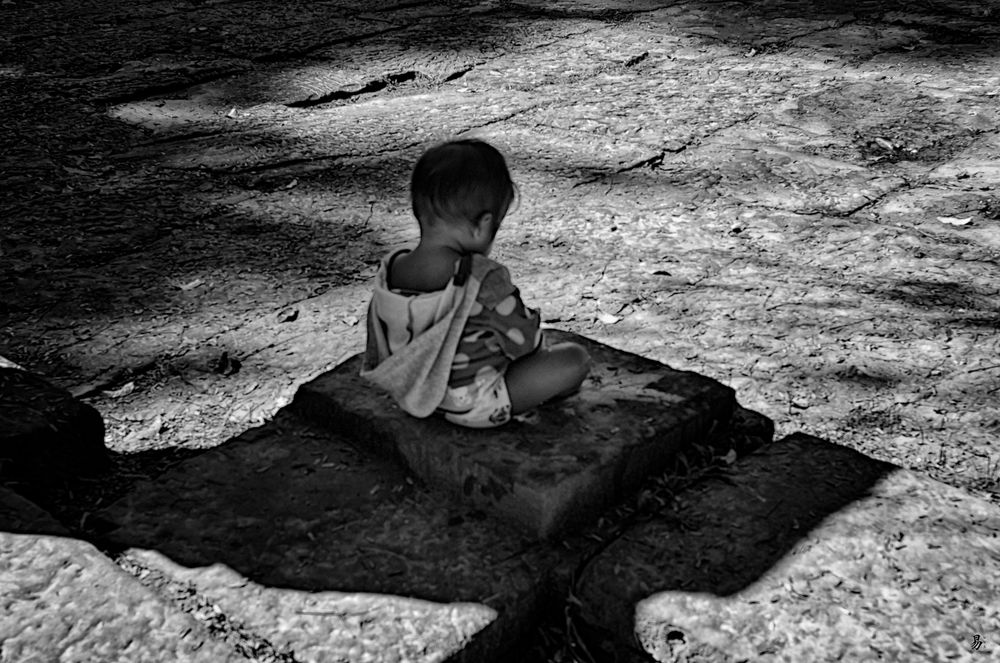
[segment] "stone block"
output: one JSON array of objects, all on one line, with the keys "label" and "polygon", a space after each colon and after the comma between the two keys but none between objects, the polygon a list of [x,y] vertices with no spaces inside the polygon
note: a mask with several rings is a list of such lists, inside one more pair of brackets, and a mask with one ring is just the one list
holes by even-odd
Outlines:
[{"label": "stone block", "polygon": [[66,663],[160,661],[200,663],[224,663],[244,660],[223,643],[216,642],[198,622],[158,596],[112,562],[89,543],[59,536],[0,532],[0,644],[0,658],[4,661],[58,661]]},{"label": "stone block", "polygon": [[0,476],[22,480],[42,480],[92,475],[106,468],[108,461],[107,450],[104,445],[104,423],[99,413],[92,407],[76,399],[67,392],[28,372],[7,366],[0,366]]},{"label": "stone block", "polygon": [[989,634],[1000,632],[1000,610],[994,598],[1000,583],[1000,506],[908,470],[872,459],[847,448],[804,435],[795,435],[768,446],[736,463],[725,477],[709,480],[678,496],[675,505],[653,520],[633,527],[588,565],[577,588],[587,623],[613,632],[615,646],[625,652],[637,642],[657,661],[719,660],[815,661],[866,660],[984,660],[1000,650]]},{"label": "stone block", "polygon": [[547,538],[591,519],[629,495],[647,477],[663,469],[675,453],[695,443],[707,442],[726,428],[735,408],[733,390],[705,376],[671,369],[665,365],[569,333],[549,330],[546,336],[554,341],[571,340],[585,345],[593,358],[593,370],[578,395],[543,406],[535,414],[493,430],[473,430],[452,425],[435,416],[419,420],[404,413],[388,396],[359,377],[360,355],[299,388],[293,404],[296,411],[376,451],[397,456],[423,482],[515,524],[534,537]]}]

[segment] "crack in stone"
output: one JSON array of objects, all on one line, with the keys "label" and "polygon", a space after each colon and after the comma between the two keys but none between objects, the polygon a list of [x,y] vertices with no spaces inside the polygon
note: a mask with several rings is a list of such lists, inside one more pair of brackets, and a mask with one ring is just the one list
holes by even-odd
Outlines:
[{"label": "crack in stone", "polygon": [[659,168],[663,163],[668,153],[678,153],[686,150],[687,146],[686,144],[676,149],[662,150],[653,156],[617,170],[616,174],[627,172],[641,168],[648,167],[651,171]]},{"label": "crack in stone", "polygon": [[[758,112],[754,111],[746,114],[733,120],[729,123],[718,127],[700,136],[699,140],[710,138],[739,125],[751,122],[759,116]],[[688,146],[694,143],[694,141],[688,142]]]},{"label": "crack in stone", "polygon": [[[673,146],[663,146],[659,152],[648,158],[618,169],[610,174],[612,178],[616,175],[646,167],[653,171],[661,166],[669,155],[682,153],[691,147],[697,145],[703,140],[718,134],[738,125],[752,121],[759,115],[755,111],[744,116],[700,136],[694,137],[685,142],[675,142]],[[574,184],[573,188],[595,183],[605,179],[609,175],[600,175]]]},{"label": "crack in stone", "polygon": [[849,210],[842,212],[836,212],[826,213],[830,216],[841,217],[851,217],[862,211],[875,206],[889,196],[915,187],[909,182],[903,182],[900,186],[893,187],[882,193],[871,198],[864,196],[865,202]]},{"label": "crack in stone", "polygon": [[[400,74],[396,74],[370,81],[361,88],[353,91],[341,90],[331,92],[319,98],[287,103],[287,107],[308,107],[359,96],[379,92],[390,84],[397,84],[409,82],[418,77],[426,76],[421,72],[417,71],[410,71]],[[593,32],[595,28],[589,28],[579,31],[570,33],[545,42],[529,45],[525,48],[513,48],[504,51],[492,57],[487,57],[473,62],[465,67],[451,72],[442,78],[435,77],[441,84],[460,79],[480,66],[499,59],[521,52],[539,50],[568,39]],[[629,61],[641,62],[649,53],[645,53]],[[480,16],[498,14],[496,10],[476,14]],[[421,20],[432,18],[424,16]],[[384,80],[388,80],[388,84],[383,84]],[[383,34],[389,31],[384,31],[377,34]]]},{"label": "crack in stone", "polygon": [[865,202],[847,210],[839,211],[828,209],[806,208],[789,209],[775,206],[759,204],[755,207],[776,212],[781,212],[797,214],[804,216],[823,216],[837,218],[848,218],[883,201],[888,196],[920,187],[921,183],[907,180],[873,197],[864,196]]},{"label": "crack in stone", "polygon": [[651,170],[655,170],[661,166],[669,154],[676,154],[684,151],[688,148],[689,144],[682,144],[676,148],[665,148],[648,158],[618,169],[609,175],[600,174],[588,179],[575,183],[572,188],[583,186],[601,181],[608,177],[613,178],[617,175],[642,168],[647,167]]},{"label": "crack in stone", "polygon": [[477,125],[474,125],[466,129],[456,133],[457,136],[479,129],[483,128],[507,121],[531,111],[548,106],[553,105],[555,102],[541,102],[521,109],[516,110],[504,115]]},{"label": "crack in stone", "polygon": [[289,102],[284,105],[290,108],[309,108],[325,104],[330,102],[348,99],[380,91],[391,85],[396,85],[412,81],[417,78],[418,72],[411,70],[404,72],[391,74],[372,80],[357,90],[336,90],[315,98]]},{"label": "crack in stone", "polygon": [[649,52],[647,51],[636,56],[630,57],[627,61],[623,63],[623,67],[630,68],[635,66],[646,60],[649,56]]},{"label": "crack in stone", "polygon": [[477,62],[465,68],[451,73],[444,78],[441,82],[451,82],[459,79],[475,69],[478,66],[488,61],[487,59],[483,61]]},{"label": "crack in stone", "polygon": [[[577,32],[573,32],[548,41],[530,45],[525,48],[513,48],[504,51],[492,57],[488,57],[475,61],[461,69],[453,71],[442,78],[436,77],[441,84],[458,80],[474,70],[478,67],[493,61],[521,52],[539,50],[568,39],[593,32],[593,27]],[[377,92],[384,89],[384,85],[379,86],[377,81],[372,81],[361,89],[344,96],[335,96],[332,100],[342,99]],[[393,84],[408,82],[419,76],[423,76],[422,72],[411,71],[405,73],[415,75],[405,80],[392,81]],[[304,107],[325,102],[311,99],[312,103],[302,104]],[[649,53],[645,53],[631,60],[642,61]],[[297,103],[286,104],[291,107],[298,107]],[[479,15],[497,13],[492,11],[483,13]],[[334,91],[331,95],[336,95],[339,93]]]}]

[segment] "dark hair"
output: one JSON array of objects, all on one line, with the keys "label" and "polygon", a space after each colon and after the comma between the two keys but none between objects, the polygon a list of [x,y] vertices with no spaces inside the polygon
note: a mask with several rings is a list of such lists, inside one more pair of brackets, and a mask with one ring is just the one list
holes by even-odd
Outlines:
[{"label": "dark hair", "polygon": [[451,223],[472,222],[488,211],[493,215],[494,223],[498,225],[516,196],[516,190],[502,154],[492,146],[480,140],[467,139],[452,141],[435,146],[423,154],[415,166],[411,181],[411,201],[414,214],[422,226],[436,219]]}]

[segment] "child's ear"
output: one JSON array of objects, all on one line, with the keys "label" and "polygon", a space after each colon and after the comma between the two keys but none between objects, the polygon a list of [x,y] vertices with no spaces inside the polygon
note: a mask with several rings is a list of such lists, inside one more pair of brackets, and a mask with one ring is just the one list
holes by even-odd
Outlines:
[{"label": "child's ear", "polygon": [[474,231],[477,236],[489,236],[491,239],[494,227],[494,215],[490,212],[484,212],[475,220]]}]

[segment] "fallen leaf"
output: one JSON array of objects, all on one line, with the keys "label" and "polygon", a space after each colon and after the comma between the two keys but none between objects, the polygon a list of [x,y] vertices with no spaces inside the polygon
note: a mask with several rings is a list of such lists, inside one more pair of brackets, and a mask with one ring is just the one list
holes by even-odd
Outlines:
[{"label": "fallen leaf", "polygon": [[114,390],[106,390],[101,393],[106,396],[112,398],[120,398],[130,394],[135,390],[135,382],[129,382],[119,388]]},{"label": "fallen leaf", "polygon": [[947,224],[957,226],[961,226],[970,224],[974,217],[968,217],[964,218],[943,216],[941,217],[937,217],[937,221]]},{"label": "fallen leaf", "polygon": [[132,432],[124,439],[123,443],[126,444],[151,437],[158,436],[163,427],[163,419],[161,415],[157,415],[148,425],[139,430]]},{"label": "fallen leaf", "polygon": [[63,170],[71,174],[83,176],[92,177],[96,174],[93,172],[81,169],[68,166],[62,166]]},{"label": "fallen leaf", "polygon": [[614,324],[620,321],[622,318],[618,316],[603,312],[604,311],[599,311],[597,315],[597,319],[604,324]]},{"label": "fallen leaf", "polygon": [[512,418],[518,422],[530,425],[537,425],[540,421],[540,417],[537,410],[529,410],[529,411],[515,415]]},{"label": "fallen leaf", "polygon": [[194,280],[184,284],[178,284],[177,286],[180,290],[184,291],[188,291],[198,287],[205,282],[200,278]]}]

